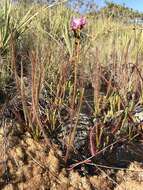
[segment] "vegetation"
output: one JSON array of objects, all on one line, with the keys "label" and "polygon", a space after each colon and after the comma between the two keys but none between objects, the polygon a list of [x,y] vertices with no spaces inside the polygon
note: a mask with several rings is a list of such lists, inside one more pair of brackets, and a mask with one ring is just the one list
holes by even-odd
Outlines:
[{"label": "vegetation", "polygon": [[142,19],[143,18],[143,14],[138,11],[136,11],[131,8],[129,8],[124,5],[122,5],[111,2],[106,1],[106,6],[100,10],[99,9],[99,13],[104,14],[109,17],[110,16],[112,17],[126,19],[124,18],[128,19],[126,18],[130,19],[128,18],[133,19],[138,18]]},{"label": "vegetation", "polygon": [[[71,21],[73,17],[80,17],[79,13],[76,13],[67,8],[64,3],[55,4],[49,7],[42,4],[25,5],[21,3],[19,4],[12,4],[6,1],[5,5],[0,7],[0,48],[1,52],[0,75],[0,101],[1,127],[5,128],[5,123],[12,122],[13,128],[20,129],[22,135],[26,133],[30,134],[33,139],[40,142],[44,139],[45,146],[53,148],[56,153],[58,148],[62,150],[62,154],[61,158],[65,165],[72,168],[82,165],[83,161],[89,165],[89,160],[94,163],[101,160],[105,156],[110,157],[111,153],[115,152],[120,146],[132,143],[140,142],[142,137],[143,79],[142,75],[143,53],[143,35],[141,26],[129,24],[125,24],[124,19],[114,19],[117,17],[142,18],[142,14],[122,6],[107,2],[107,6],[95,14],[86,14],[87,23],[82,27],[76,31],[71,29]],[[88,148],[82,146],[81,136],[86,137]],[[79,127],[79,123],[85,117],[89,120],[89,124],[81,124]],[[86,135],[80,132],[85,130]],[[5,129],[2,134],[5,138]],[[55,149],[55,144],[59,145]],[[115,163],[119,161],[117,157]]]}]

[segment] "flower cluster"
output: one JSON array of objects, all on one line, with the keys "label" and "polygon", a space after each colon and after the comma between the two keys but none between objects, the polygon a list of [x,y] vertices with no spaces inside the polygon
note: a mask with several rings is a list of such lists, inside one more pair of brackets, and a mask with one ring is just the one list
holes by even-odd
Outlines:
[{"label": "flower cluster", "polygon": [[79,18],[73,18],[71,22],[71,29],[74,31],[78,30],[79,28],[79,30],[83,28],[86,24],[87,22],[85,18],[83,17]]}]

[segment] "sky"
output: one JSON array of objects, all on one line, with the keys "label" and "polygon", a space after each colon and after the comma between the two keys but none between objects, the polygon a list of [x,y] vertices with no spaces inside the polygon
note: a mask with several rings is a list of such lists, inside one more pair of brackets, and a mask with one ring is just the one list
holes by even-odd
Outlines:
[{"label": "sky", "polygon": [[[143,12],[143,0],[113,0],[113,2],[121,4],[125,4],[127,6],[136,10],[141,11]],[[94,0],[99,6],[103,6],[104,4],[104,0]]]}]

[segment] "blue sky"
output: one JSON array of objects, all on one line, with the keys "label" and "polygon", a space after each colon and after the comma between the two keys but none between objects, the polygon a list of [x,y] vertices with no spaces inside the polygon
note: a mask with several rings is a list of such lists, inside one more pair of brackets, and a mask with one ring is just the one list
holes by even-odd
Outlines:
[{"label": "blue sky", "polygon": [[[136,10],[142,11],[143,13],[143,0],[113,0],[113,2],[120,3],[121,4],[125,3],[126,6],[127,4],[127,6]],[[103,6],[104,4],[104,0],[94,0],[99,6]]]}]

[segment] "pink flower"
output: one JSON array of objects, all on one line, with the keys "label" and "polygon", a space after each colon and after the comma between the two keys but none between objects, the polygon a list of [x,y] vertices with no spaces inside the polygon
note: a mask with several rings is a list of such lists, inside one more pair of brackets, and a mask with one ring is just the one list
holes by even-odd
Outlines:
[{"label": "pink flower", "polygon": [[87,23],[85,18],[83,17],[79,18],[73,18],[71,22],[71,29],[75,31],[75,30],[82,29],[86,24]]}]

